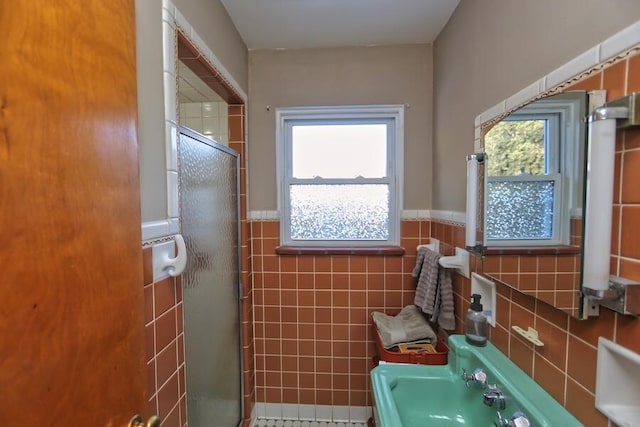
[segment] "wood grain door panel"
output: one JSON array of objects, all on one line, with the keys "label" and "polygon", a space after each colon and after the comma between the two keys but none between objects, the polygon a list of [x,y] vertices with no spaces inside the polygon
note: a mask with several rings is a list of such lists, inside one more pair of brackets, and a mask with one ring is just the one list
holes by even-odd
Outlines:
[{"label": "wood grain door panel", "polygon": [[143,325],[142,266],[136,111],[134,0],[98,0],[68,1],[32,0],[0,3],[0,58],[0,251],[2,263],[0,318],[0,425],[5,426],[125,426],[132,415],[146,410]]}]

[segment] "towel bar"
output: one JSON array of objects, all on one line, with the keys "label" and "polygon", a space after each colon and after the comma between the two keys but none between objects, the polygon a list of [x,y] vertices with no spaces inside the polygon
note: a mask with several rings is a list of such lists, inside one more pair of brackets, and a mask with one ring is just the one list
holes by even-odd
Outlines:
[{"label": "towel bar", "polygon": [[464,249],[456,247],[455,250],[455,256],[444,256],[440,258],[439,263],[442,267],[447,268],[455,269],[466,278],[470,278],[470,268],[469,263],[470,261],[469,252]]},{"label": "towel bar", "polygon": [[422,248],[426,248],[431,250],[437,253],[439,253],[439,246],[440,242],[438,239],[430,238],[429,242],[431,242],[428,244],[418,245],[416,249],[417,250],[421,249]]}]

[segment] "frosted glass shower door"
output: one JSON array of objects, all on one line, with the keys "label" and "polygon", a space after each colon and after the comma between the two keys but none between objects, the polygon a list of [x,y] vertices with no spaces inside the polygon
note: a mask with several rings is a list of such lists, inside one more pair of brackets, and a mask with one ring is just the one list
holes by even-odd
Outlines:
[{"label": "frosted glass shower door", "polygon": [[241,398],[242,394],[241,375],[239,305],[239,264],[238,229],[239,225],[238,196],[238,153],[181,127],[179,143],[180,165],[180,200],[182,232],[187,248],[188,262],[183,277],[183,286],[187,406],[188,423],[190,427],[237,427],[241,418]]}]

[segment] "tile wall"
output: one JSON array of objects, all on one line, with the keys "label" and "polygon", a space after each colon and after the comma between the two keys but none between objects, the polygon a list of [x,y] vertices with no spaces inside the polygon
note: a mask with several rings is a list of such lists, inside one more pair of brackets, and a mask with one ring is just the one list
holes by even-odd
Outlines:
[{"label": "tile wall", "polygon": [[229,145],[228,116],[228,105],[224,102],[191,102],[185,103],[181,102],[179,105],[179,122],[219,143],[227,146]]},{"label": "tile wall", "polygon": [[250,259],[250,228],[247,219],[246,152],[245,133],[245,107],[241,105],[229,105],[228,110],[228,127],[229,147],[239,153],[240,205],[241,282],[242,292],[242,300],[241,311],[243,374],[244,394],[243,398],[244,404],[244,425],[248,425],[255,401],[254,340],[253,318],[254,314],[254,295],[252,288],[253,274]]},{"label": "tile wall", "polygon": [[182,291],[180,278],[167,277],[154,282],[153,278],[152,255],[152,246],[147,246],[142,249],[143,253],[143,272],[144,282],[146,355],[147,361],[147,393],[149,405],[148,414],[157,414],[162,420],[162,426],[174,427],[187,425],[186,408],[183,317]]},{"label": "tile wall", "polygon": [[554,306],[578,315],[578,302],[576,295],[579,288],[580,264],[580,256],[575,254],[556,255],[489,255],[485,257],[484,266],[484,272],[497,279],[510,284],[522,291]]},{"label": "tile wall", "polygon": [[[513,285],[522,291],[552,305],[570,313],[575,316],[579,316],[579,299],[578,294],[580,283],[580,257],[579,253],[582,240],[582,217],[571,217],[570,222],[570,241],[573,248],[554,248],[556,255],[536,255],[530,254],[525,256],[519,255],[486,255],[483,264],[484,272],[494,278]],[[508,253],[508,249],[503,252]]]},{"label": "tile wall", "polygon": [[345,407],[362,407],[371,405],[369,374],[376,348],[372,339],[371,311],[396,312],[413,301],[415,282],[410,276],[415,263],[416,246],[427,241],[431,233],[431,222],[424,220],[402,221],[402,244],[407,250],[405,256],[386,256],[276,255],[275,250],[279,243],[279,221],[251,221],[251,234],[255,328],[256,402],[310,405],[331,405]]}]

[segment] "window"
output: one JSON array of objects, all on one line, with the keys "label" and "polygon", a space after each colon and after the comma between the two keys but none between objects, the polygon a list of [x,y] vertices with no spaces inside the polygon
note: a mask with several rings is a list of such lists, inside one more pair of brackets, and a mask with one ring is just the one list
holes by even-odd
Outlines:
[{"label": "window", "polygon": [[569,208],[579,205],[575,189],[579,173],[571,165],[577,163],[575,159],[580,139],[576,137],[581,125],[579,104],[565,100],[547,101],[543,100],[517,111],[495,125],[485,136],[486,166],[486,218],[492,218],[485,225],[487,244],[491,246],[533,246],[569,244]]},{"label": "window", "polygon": [[399,244],[399,212],[402,191],[402,146],[403,106],[364,106],[360,107],[330,107],[284,108],[277,110],[278,177],[279,207],[281,218],[281,244],[289,246],[370,246]]}]

